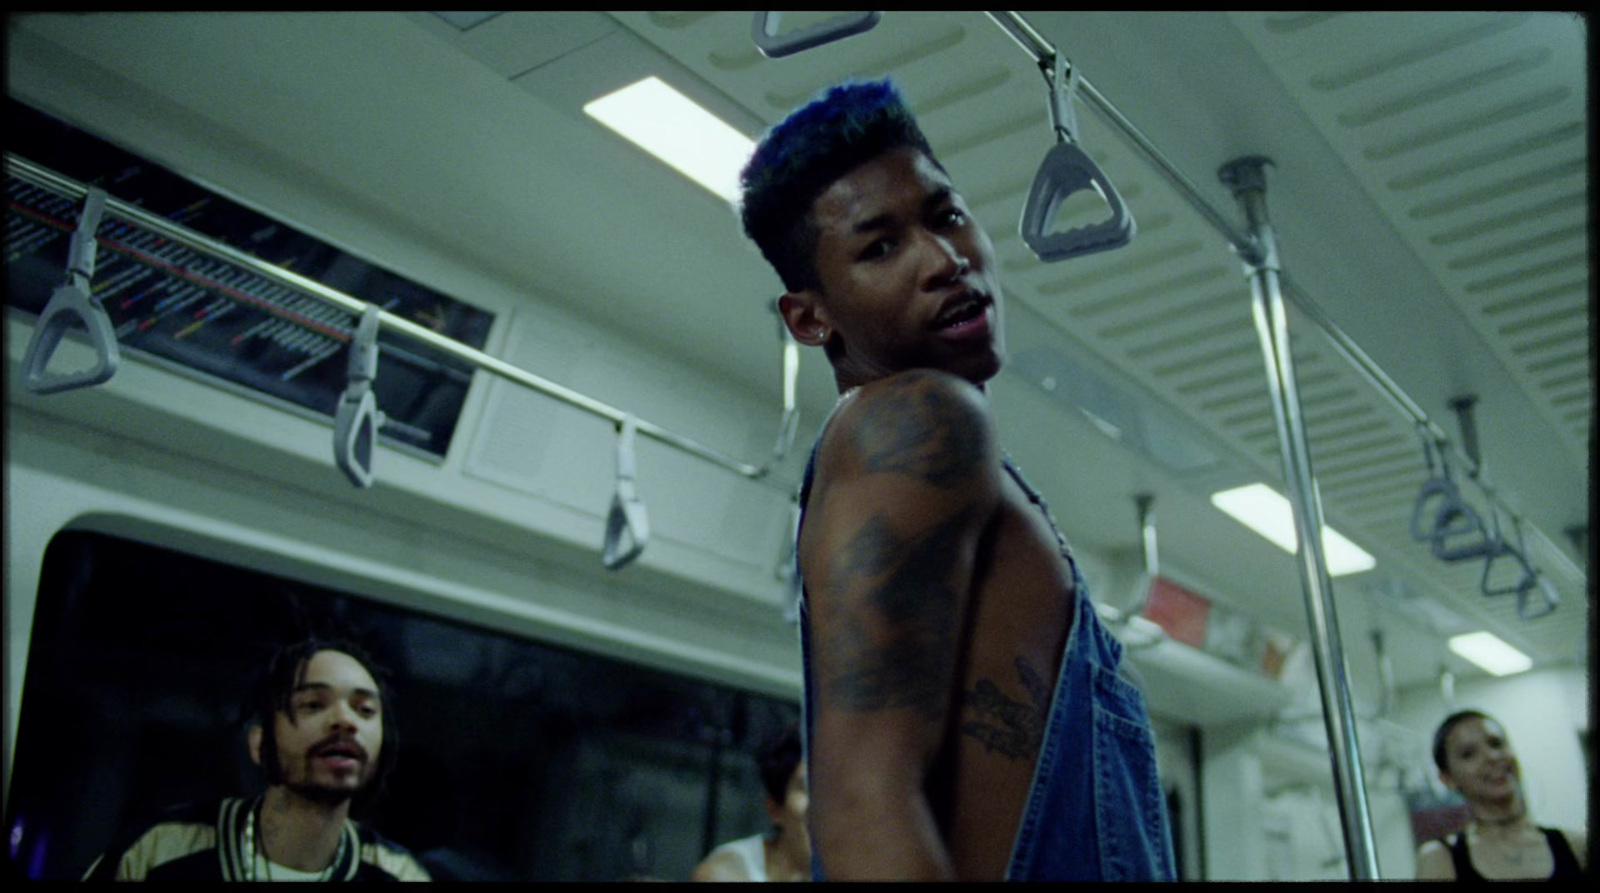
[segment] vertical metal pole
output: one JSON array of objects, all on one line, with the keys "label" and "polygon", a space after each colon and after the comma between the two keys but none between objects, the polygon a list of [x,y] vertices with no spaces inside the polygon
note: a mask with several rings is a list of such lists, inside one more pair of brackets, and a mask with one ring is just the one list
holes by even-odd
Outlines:
[{"label": "vertical metal pole", "polygon": [[1252,256],[1245,258],[1253,296],[1253,313],[1264,357],[1289,499],[1293,506],[1299,547],[1297,558],[1312,635],[1312,646],[1318,678],[1351,880],[1378,880],[1378,870],[1345,663],[1322,543],[1322,511],[1313,473],[1292,358],[1275,241],[1265,204],[1265,158],[1247,157],[1228,162],[1218,173],[1243,208],[1252,236]]}]

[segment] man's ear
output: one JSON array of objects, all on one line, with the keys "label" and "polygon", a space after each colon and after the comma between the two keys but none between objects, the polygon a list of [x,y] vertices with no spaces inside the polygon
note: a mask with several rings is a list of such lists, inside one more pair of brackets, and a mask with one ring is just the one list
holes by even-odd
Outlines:
[{"label": "man's ear", "polygon": [[778,309],[789,331],[796,341],[807,346],[821,346],[826,343],[832,332],[831,325],[826,308],[822,306],[815,291],[808,289],[796,292],[787,292],[778,299]]},{"label": "man's ear", "polygon": [[247,743],[249,754],[254,764],[258,766],[262,765],[261,748],[263,736],[263,728],[259,723],[250,727],[247,734]]}]

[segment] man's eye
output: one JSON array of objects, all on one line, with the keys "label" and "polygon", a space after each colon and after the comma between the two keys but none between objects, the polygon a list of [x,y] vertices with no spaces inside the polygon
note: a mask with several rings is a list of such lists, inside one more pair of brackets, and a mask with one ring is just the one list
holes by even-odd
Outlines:
[{"label": "man's eye", "polygon": [[954,227],[964,225],[967,219],[966,213],[959,209],[951,207],[941,211],[936,217],[937,224],[944,227]]},{"label": "man's eye", "polygon": [[299,702],[295,708],[301,713],[313,712],[322,708],[323,702],[319,700],[308,700]]},{"label": "man's eye", "polygon": [[893,246],[892,242],[887,239],[880,239],[874,241],[863,248],[857,257],[862,260],[870,260],[879,258],[888,254]]}]

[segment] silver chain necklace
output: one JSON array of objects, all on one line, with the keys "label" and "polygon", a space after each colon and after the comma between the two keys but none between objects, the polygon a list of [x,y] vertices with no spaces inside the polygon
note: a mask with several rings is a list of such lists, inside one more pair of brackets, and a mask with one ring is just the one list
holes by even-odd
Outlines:
[{"label": "silver chain necklace", "polygon": [[[272,882],[271,861],[264,847],[264,831],[258,848],[256,830],[258,813],[264,808],[264,797],[261,797],[248,812],[244,835],[245,860],[248,867],[248,880],[252,882],[259,880]],[[322,882],[330,880],[335,866],[339,864],[345,848],[344,834],[341,832],[339,844],[331,861],[322,871],[318,872],[315,881]],[[258,868],[257,855],[265,872],[265,878],[258,877],[257,872]]]}]

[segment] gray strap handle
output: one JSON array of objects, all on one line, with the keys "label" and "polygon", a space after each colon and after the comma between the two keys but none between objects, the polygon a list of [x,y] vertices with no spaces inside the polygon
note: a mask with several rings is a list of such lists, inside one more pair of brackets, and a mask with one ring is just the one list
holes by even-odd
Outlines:
[{"label": "gray strap handle", "polygon": [[649,525],[646,507],[635,491],[635,444],[637,419],[629,413],[620,424],[616,455],[616,488],[608,516],[602,555],[603,564],[609,570],[618,570],[635,560],[643,551],[649,539]]},{"label": "gray strap handle", "polygon": [[778,436],[774,451],[774,461],[783,459],[792,447],[797,431],[799,416],[796,398],[796,386],[800,363],[799,346],[789,332],[780,315],[778,324],[779,336],[782,347],[782,384],[783,408]]},{"label": "gray strap handle", "polygon": [[[1047,154],[1035,177],[1024,205],[1019,228],[1021,238],[1039,259],[1046,262],[1055,262],[1124,246],[1130,242],[1136,232],[1136,224],[1112,182],[1079,145],[1073,103],[1079,78],[1076,67],[1067,72],[1065,57],[1056,52],[1051,62],[1049,110],[1053,129],[1059,141]],[[1050,227],[1063,199],[1084,189],[1093,189],[1109,206],[1112,215],[1108,220],[1052,234]]]},{"label": "gray strap handle", "polygon": [[352,339],[348,364],[349,382],[337,406],[335,421],[334,450],[336,463],[357,488],[369,488],[374,481],[373,462],[378,427],[382,424],[384,416],[377,408],[371,385],[376,375],[379,352],[377,341],[380,324],[381,311],[377,306],[368,304]]},{"label": "gray strap handle", "polygon": [[[1494,548],[1486,555],[1480,586],[1483,595],[1489,597],[1516,594],[1518,617],[1526,621],[1545,616],[1555,611],[1560,602],[1560,597],[1553,584],[1531,564],[1519,523],[1515,520],[1517,542],[1514,546],[1500,538],[1497,529],[1493,537]],[[1505,558],[1513,560],[1520,571],[1513,584],[1490,583],[1496,562]]]},{"label": "gray strap handle", "polygon": [[837,16],[814,25],[798,29],[786,35],[778,35],[782,12],[755,12],[752,27],[752,39],[762,54],[769,58],[778,58],[791,55],[870,30],[882,19],[882,11]]},{"label": "gray strap handle", "polygon": [[[120,354],[114,328],[104,308],[93,294],[91,286],[95,268],[97,243],[95,235],[104,212],[107,196],[103,190],[90,186],[87,190],[83,209],[71,240],[65,282],[56,288],[36,323],[22,363],[24,386],[32,393],[44,395],[100,384],[113,377],[120,363]],[[82,326],[96,355],[96,363],[89,369],[67,374],[49,374],[47,369],[66,331],[76,324]]]},{"label": "gray strap handle", "polygon": [[[1552,583],[1543,574],[1536,574],[1537,585],[1517,590],[1517,607],[1519,619],[1530,620],[1545,616],[1555,611],[1560,604],[1560,596]],[[1539,597],[1537,602],[1531,598],[1536,592]]]},{"label": "gray strap handle", "polygon": [[1442,445],[1437,448],[1439,464],[1435,465],[1435,445],[1420,431],[1430,478],[1422,484],[1414,504],[1410,527],[1413,540],[1428,542],[1436,558],[1449,562],[1486,556],[1495,549],[1498,538],[1490,533],[1475,510],[1463,499],[1452,477]]}]

